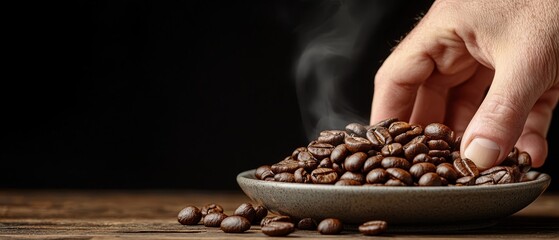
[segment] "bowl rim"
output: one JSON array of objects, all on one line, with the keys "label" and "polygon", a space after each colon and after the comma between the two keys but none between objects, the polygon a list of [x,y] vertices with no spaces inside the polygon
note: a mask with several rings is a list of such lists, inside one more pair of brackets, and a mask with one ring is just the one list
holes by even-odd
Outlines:
[{"label": "bowl rim", "polygon": [[540,171],[540,175],[535,179],[530,181],[513,183],[488,185],[458,186],[365,186],[361,185],[353,186],[338,186],[331,184],[313,184],[266,181],[260,180],[255,178],[254,173],[257,169],[251,169],[239,173],[236,178],[239,185],[247,184],[274,187],[278,187],[292,189],[299,189],[303,190],[307,189],[311,190],[338,191],[387,191],[395,193],[402,192],[410,193],[411,192],[445,192],[443,193],[456,192],[465,193],[474,192],[478,194],[485,191],[492,192],[498,190],[512,190],[520,188],[530,188],[543,185],[545,186],[542,193],[547,189],[551,181],[551,176]]}]

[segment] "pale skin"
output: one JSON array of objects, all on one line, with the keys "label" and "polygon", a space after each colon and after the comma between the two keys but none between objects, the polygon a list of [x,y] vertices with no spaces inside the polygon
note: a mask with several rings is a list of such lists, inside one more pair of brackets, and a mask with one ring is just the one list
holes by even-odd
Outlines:
[{"label": "pale skin", "polygon": [[462,135],[461,155],[474,161],[479,168],[486,169],[502,162],[508,153],[515,146],[531,155],[534,168],[542,166],[546,158],[548,149],[546,137],[551,121],[552,113],[559,100],[559,0],[481,0],[466,1],[454,0],[438,0],[405,38],[400,42],[375,75],[375,86],[370,120],[372,124],[390,117],[424,125],[434,122],[444,123],[453,129],[458,135]]}]

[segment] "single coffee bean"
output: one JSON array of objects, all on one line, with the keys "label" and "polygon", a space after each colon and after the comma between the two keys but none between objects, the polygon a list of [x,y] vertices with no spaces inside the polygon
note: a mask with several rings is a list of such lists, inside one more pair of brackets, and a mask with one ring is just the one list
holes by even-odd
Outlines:
[{"label": "single coffee bean", "polygon": [[531,156],[526,152],[520,152],[518,156],[518,166],[520,170],[521,173],[525,173],[529,171],[531,168],[532,163]]},{"label": "single coffee bean", "polygon": [[252,222],[252,223],[256,224],[260,223],[262,219],[268,215],[268,211],[265,207],[261,206],[256,206],[255,208],[254,206],[255,214],[254,218]]},{"label": "single coffee bean", "polygon": [[366,135],[367,139],[371,142],[373,148],[378,150],[382,148],[384,145],[392,143],[393,139],[389,132],[387,128],[382,127],[378,127],[376,128],[372,128],[367,131]]},{"label": "single coffee bean", "polygon": [[307,160],[301,160],[298,162],[298,166],[299,168],[303,168],[311,171],[317,168],[319,164],[317,160],[311,159]]},{"label": "single coffee bean", "polygon": [[445,178],[447,180],[453,182],[458,178],[458,174],[456,170],[454,168],[452,164],[448,163],[442,163],[438,165],[436,169],[436,173],[440,176]]},{"label": "single coffee bean", "polygon": [[178,222],[183,225],[193,225],[198,224],[202,217],[202,215],[201,210],[194,206],[187,206],[178,213]]},{"label": "single coffee bean", "polygon": [[283,173],[279,173],[274,176],[274,180],[280,182],[295,182],[295,178],[293,173],[285,172],[281,172]]},{"label": "single coffee bean", "polygon": [[355,136],[349,136],[344,139],[344,142],[346,146],[346,147],[349,151],[354,153],[357,152],[366,152],[372,148],[372,143],[368,140],[364,138]]},{"label": "single coffee bean", "polygon": [[327,143],[323,143],[318,142],[314,143],[308,147],[307,146],[308,152],[309,152],[317,159],[322,159],[326,157],[329,157],[334,147],[333,145]]},{"label": "single coffee bean", "polygon": [[338,186],[358,186],[363,184],[362,182],[351,179],[340,179],[333,185]]},{"label": "single coffee bean", "polygon": [[462,185],[467,186],[476,184],[475,183],[476,177],[472,176],[464,176],[459,178],[455,181],[457,185]]},{"label": "single coffee bean", "polygon": [[436,172],[437,168],[434,164],[426,162],[423,162],[412,165],[409,170],[409,171],[413,178],[417,180],[421,178],[424,174],[431,172]]},{"label": "single coffee bean", "polygon": [[432,150],[450,150],[450,148],[449,144],[445,141],[440,139],[435,139],[437,140],[429,140],[427,143],[428,148]]},{"label": "single coffee bean", "polygon": [[327,143],[332,145],[335,146],[340,144],[343,143],[344,138],[346,133],[344,132],[346,131],[334,130],[326,130],[319,133],[318,142]]},{"label": "single coffee bean", "polygon": [[461,158],[460,151],[456,150],[458,151],[455,151],[451,152],[450,157],[451,160],[453,161],[458,158]]},{"label": "single coffee bean", "polygon": [[317,160],[315,157],[311,152],[307,151],[302,151],[304,152],[300,152],[294,160],[302,161]]},{"label": "single coffee bean", "polygon": [[390,143],[392,144],[385,145],[381,150],[382,155],[386,157],[387,156],[404,156],[403,146],[399,143]]},{"label": "single coffee bean", "polygon": [[288,160],[283,160],[271,166],[271,170],[276,174],[286,172],[292,173],[297,169],[299,168],[298,161],[291,159],[286,159]]},{"label": "single coffee bean", "polygon": [[427,140],[427,138],[423,135],[419,135],[412,139],[407,143],[403,146],[404,150],[406,149],[413,144],[420,143],[426,144]]},{"label": "single coffee bean", "polygon": [[347,171],[343,168],[343,162],[342,164],[334,163],[332,164],[332,168],[338,175],[339,176],[340,176]]},{"label": "single coffee bean", "polygon": [[371,128],[382,127],[387,128],[394,122],[398,121],[398,119],[396,118],[390,118],[383,120],[371,126]]},{"label": "single coffee bean", "polygon": [[446,157],[433,157],[435,156],[431,157],[431,162],[436,165],[440,165],[439,164],[447,162],[446,159]]},{"label": "single coffee bean", "polygon": [[405,157],[409,160],[413,160],[417,155],[422,153],[426,154],[429,153],[429,149],[425,144],[421,143],[416,143],[408,146],[404,151]]},{"label": "single coffee bean", "polygon": [[423,127],[417,124],[412,124],[410,130],[406,131],[406,133],[410,139],[410,140],[415,138],[423,134]]},{"label": "single coffee bean", "polygon": [[390,176],[391,179],[395,179],[400,181],[409,186],[413,185],[413,180],[411,174],[407,171],[403,169],[399,168],[387,168],[386,171]]},{"label": "single coffee bean", "polygon": [[277,216],[270,216],[263,218],[260,224],[262,226],[268,225],[269,223],[276,222],[288,222],[292,223],[292,218],[286,215],[279,215]]},{"label": "single coffee bean", "polygon": [[208,204],[202,207],[201,210],[202,217],[205,217],[207,214],[215,212],[223,213],[223,207],[217,204],[211,203],[213,204]]},{"label": "single coffee bean", "polygon": [[263,165],[256,169],[255,173],[255,177],[258,179],[262,180],[268,177],[273,177],[274,174],[269,165]]},{"label": "single coffee bean", "polygon": [[419,153],[421,154],[416,155],[413,159],[412,163],[414,164],[422,162],[429,162],[434,164],[434,162],[431,157],[427,154],[423,153]]},{"label": "single coffee bean", "polygon": [[351,153],[350,152],[347,148],[345,144],[341,144],[339,145],[338,145],[333,149],[331,154],[330,157],[331,161],[335,163],[339,163],[343,162],[346,157],[347,156]]},{"label": "single coffee bean", "polygon": [[359,182],[359,185],[363,184],[365,181],[365,177],[362,173],[358,172],[348,172],[350,171],[346,172],[342,175],[341,175],[339,179],[342,180],[353,180]]},{"label": "single coffee bean", "polygon": [[382,154],[378,151],[373,149],[372,149],[368,151],[367,150],[367,155],[370,157],[380,155]]},{"label": "single coffee bean", "polygon": [[296,170],[294,174],[294,181],[297,183],[311,183],[312,181],[309,173],[303,168],[300,168]]},{"label": "single coffee bean", "polygon": [[262,227],[261,228],[262,233],[263,233],[269,236],[286,236],[293,232],[294,232],[295,228],[293,223],[289,222],[272,222]]},{"label": "single coffee bean", "polygon": [[450,156],[450,150],[429,150],[429,156],[433,157],[446,158]]},{"label": "single coffee bean", "polygon": [[369,236],[378,235],[386,231],[388,227],[387,222],[383,221],[368,221],[359,226],[359,231],[364,235]]},{"label": "single coffee bean", "polygon": [[479,171],[476,166],[474,162],[467,158],[462,158],[460,159],[456,159],[453,163],[454,167],[459,174],[461,177],[468,176],[478,177],[479,175]]},{"label": "single coffee bean", "polygon": [[384,185],[387,186],[408,186],[405,183],[397,179],[390,179],[386,181]]},{"label": "single coffee bean", "polygon": [[366,135],[367,130],[365,126],[361,124],[357,123],[349,123],[345,128],[345,129],[350,135],[352,134],[359,137],[365,137]]},{"label": "single coffee bean", "polygon": [[402,121],[396,121],[398,122],[394,122],[390,125],[388,129],[391,136],[395,137],[400,134],[404,133],[412,128],[411,127],[409,124],[409,123]]},{"label": "single coffee bean", "polygon": [[366,177],[366,182],[371,184],[378,183],[384,183],[388,180],[390,175],[387,173],[385,169],[381,168],[375,168],[368,173]]},{"label": "single coffee bean", "polygon": [[[492,179],[492,183],[495,184],[500,184],[517,182],[518,178],[519,178],[518,173],[519,171],[516,166],[512,167],[508,166],[494,166],[484,171],[480,172],[480,176],[476,181],[476,185],[482,183],[480,182],[485,181],[485,178],[489,178]],[[483,177],[485,177],[483,179],[479,179]]]},{"label": "single coffee bean", "polygon": [[311,218],[302,218],[298,223],[297,228],[301,230],[316,230],[317,226],[317,224],[315,220]]},{"label": "single coffee bean", "polygon": [[492,176],[487,175],[489,176],[480,176],[477,178],[476,179],[474,184],[477,185],[494,185],[495,183],[492,177]]},{"label": "single coffee bean", "polygon": [[338,179],[338,173],[334,170],[330,168],[317,168],[311,172],[311,179],[313,183],[322,184],[334,184]]},{"label": "single coffee bean", "polygon": [[330,158],[325,158],[321,160],[317,168],[332,168],[333,164],[333,163]]},{"label": "single coffee bean", "polygon": [[433,172],[429,172],[420,177],[418,183],[421,186],[441,186],[442,184],[441,179],[439,175]]},{"label": "single coffee bean", "polygon": [[431,123],[424,128],[424,134],[428,139],[443,140],[447,142],[447,143],[452,142],[454,142],[454,132],[447,126],[443,124],[439,123]]},{"label": "single coffee bean", "polygon": [[207,214],[203,219],[204,226],[209,227],[220,227],[222,220],[228,217],[227,215],[221,212],[214,212]]},{"label": "single coffee bean", "polygon": [[376,156],[372,156],[366,159],[365,163],[363,165],[362,171],[363,173],[367,173],[376,168],[378,168],[382,166],[381,164],[382,160],[384,157],[381,155],[374,155]]},{"label": "single coffee bean", "polygon": [[410,163],[404,158],[390,156],[388,157],[384,157],[381,162],[381,166],[386,169],[391,168],[399,168],[407,170],[411,169],[410,168]]},{"label": "single coffee bean", "polygon": [[344,166],[347,171],[356,172],[361,170],[368,156],[366,153],[362,152],[356,152],[346,158],[344,162]]},{"label": "single coffee bean", "polygon": [[246,231],[250,229],[251,225],[250,221],[244,217],[240,216],[229,216],[221,221],[220,227],[223,232],[228,233],[241,233]]},{"label": "single coffee bean", "polygon": [[339,219],[333,218],[327,218],[323,220],[318,224],[317,229],[320,234],[327,235],[335,235],[341,233],[343,229],[343,225],[341,221]]},{"label": "single coffee bean", "polygon": [[297,148],[292,152],[291,157],[293,159],[297,159],[298,156],[300,152],[306,152],[308,151],[306,147],[299,147]]},{"label": "single coffee bean", "polygon": [[239,216],[241,216],[245,218],[250,222],[252,222],[254,219],[256,215],[256,212],[252,204],[250,203],[243,203],[234,211],[234,215]]}]

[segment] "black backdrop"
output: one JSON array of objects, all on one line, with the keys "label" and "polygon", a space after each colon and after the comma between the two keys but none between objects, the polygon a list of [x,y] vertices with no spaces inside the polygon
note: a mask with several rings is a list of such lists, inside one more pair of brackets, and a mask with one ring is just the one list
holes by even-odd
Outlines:
[{"label": "black backdrop", "polygon": [[[294,149],[307,143],[294,81],[294,65],[303,47],[303,35],[329,13],[337,1],[275,1],[190,1],[172,2],[128,1],[73,1],[65,4],[48,2],[9,7],[13,10],[4,37],[9,43],[4,46],[8,62],[2,86],[2,139],[0,187],[7,188],[183,188],[236,189],[235,175],[241,171],[281,160]],[[429,7],[430,1],[395,1],[380,25],[363,38],[368,44],[357,58],[351,79],[344,88],[353,97],[351,101],[362,117],[368,117],[372,92],[372,76],[397,39],[410,29],[418,15]],[[554,179],[559,179],[557,173],[557,133],[549,135],[550,157],[542,171],[552,173]],[[557,129],[557,110],[553,128]]]}]

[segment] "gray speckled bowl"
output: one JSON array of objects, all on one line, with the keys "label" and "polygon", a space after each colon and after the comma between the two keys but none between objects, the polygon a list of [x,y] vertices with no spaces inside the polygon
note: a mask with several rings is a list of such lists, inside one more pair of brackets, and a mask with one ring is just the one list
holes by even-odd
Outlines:
[{"label": "gray speckled bowl", "polygon": [[550,176],[543,173],[535,180],[527,182],[496,185],[453,187],[446,186],[436,187],[342,186],[275,182],[265,181],[254,179],[254,169],[237,174],[237,182],[246,195],[258,204],[262,205],[274,213],[291,216],[295,219],[309,217],[320,220],[329,217],[336,217],[348,224],[358,224],[371,220],[385,220],[391,225],[390,229],[398,231],[448,231],[479,228],[494,225],[500,219],[511,215],[527,206],[542,194],[550,183]]}]

